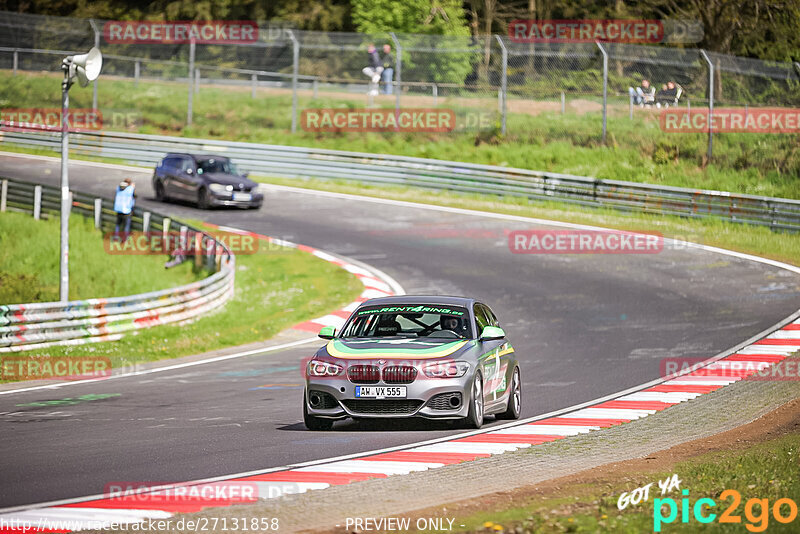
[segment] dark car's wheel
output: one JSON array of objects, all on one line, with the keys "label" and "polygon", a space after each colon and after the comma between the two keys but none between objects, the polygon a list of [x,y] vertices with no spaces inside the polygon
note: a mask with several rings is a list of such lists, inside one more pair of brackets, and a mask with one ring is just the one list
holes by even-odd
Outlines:
[{"label": "dark car's wheel", "polygon": [[484,420],[484,409],[483,386],[483,382],[480,373],[477,373],[473,382],[470,402],[468,414],[465,420],[466,425],[470,428],[478,429],[482,427]]},{"label": "dark car's wheel", "polygon": [[160,181],[155,182],[155,193],[157,201],[162,202],[167,200],[163,183]]},{"label": "dark car's wheel", "polygon": [[519,419],[521,411],[521,384],[519,367],[514,369],[507,408],[505,411],[497,415],[497,419],[505,419],[510,420]]},{"label": "dark car's wheel", "polygon": [[210,209],[211,205],[211,198],[210,193],[207,188],[201,188],[198,193],[198,200],[197,204],[200,209]]},{"label": "dark car's wheel", "polygon": [[307,402],[304,393],[303,404],[303,411],[304,423],[307,429],[313,431],[321,431],[330,430],[333,425],[333,420],[320,418],[313,416],[308,413]]}]

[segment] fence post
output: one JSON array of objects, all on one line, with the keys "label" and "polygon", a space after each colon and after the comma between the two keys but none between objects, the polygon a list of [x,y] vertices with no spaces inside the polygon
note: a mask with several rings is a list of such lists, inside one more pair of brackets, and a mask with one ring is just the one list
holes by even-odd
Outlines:
[{"label": "fence post", "polygon": [[97,197],[94,201],[94,220],[95,228],[100,229],[102,228],[102,199]]},{"label": "fence post", "polygon": [[800,76],[800,62],[794,62],[794,66],[797,72],[798,76]]},{"label": "fence post", "polygon": [[191,38],[189,51],[188,80],[188,97],[187,120],[187,126],[191,126],[193,117],[193,78],[195,55],[195,40]]},{"label": "fence post", "polygon": [[565,92],[563,91],[561,91],[561,114],[564,115],[565,113]]},{"label": "fence post", "polygon": [[204,235],[200,232],[195,232],[194,235],[194,249],[193,249],[195,261],[195,267],[199,269],[202,267],[203,257],[203,251],[202,244]]},{"label": "fence post", "polygon": [[293,48],[293,63],[292,86],[292,98],[291,133],[296,133],[297,127],[297,98],[299,63],[299,43],[293,31],[291,30],[286,30],[292,42]]},{"label": "fence post", "polygon": [[41,203],[42,187],[38,184],[34,189],[34,195],[33,218],[39,221],[41,213]]},{"label": "fence post", "polygon": [[142,215],[142,229],[143,233],[147,234],[149,232],[150,228],[151,218],[151,214],[149,211],[145,211]]},{"label": "fence post", "polygon": [[[89,19],[89,22],[93,30],[94,34],[94,47],[100,49],[100,32],[95,21],[93,19]],[[98,77],[93,82],[93,92],[92,109],[96,111],[98,108]]]},{"label": "fence post", "polygon": [[13,75],[15,76],[17,75],[18,65],[18,50],[15,49],[13,53]]},{"label": "fence post", "polygon": [[606,143],[607,127],[607,100],[608,78],[608,56],[607,52],[600,41],[595,41],[603,56],[603,94],[602,117],[602,142]]},{"label": "fence post", "polygon": [[633,110],[634,106],[633,101],[633,96],[631,93],[629,96],[629,120],[633,120]]},{"label": "fence post", "polygon": [[134,87],[138,87],[140,75],[140,71],[141,61],[137,59],[135,62],[134,69],[134,80],[135,82]]},{"label": "fence post", "polygon": [[502,93],[501,122],[501,133],[506,135],[507,109],[507,66],[508,58],[507,49],[500,35],[495,35],[495,36],[501,48],[502,58],[501,89]]},{"label": "fence post", "polygon": [[256,98],[256,96],[257,74],[253,73],[252,75],[251,73],[251,98],[254,99]]},{"label": "fence post", "polygon": [[164,218],[162,221],[162,235],[163,243],[168,243],[169,230],[171,222],[172,221],[168,218]]},{"label": "fence post", "polygon": [[312,81],[313,94],[313,98],[317,100],[318,94],[318,78],[314,77]]},{"label": "fence post", "polygon": [[0,181],[0,212],[5,212],[7,205],[8,183],[8,179],[3,179],[5,180]]},{"label": "fence post", "polygon": [[194,91],[196,94],[199,93],[200,75],[200,68],[195,68],[194,73]]},{"label": "fence post", "polygon": [[401,104],[401,99],[402,67],[402,47],[394,32],[389,32],[395,46],[395,52],[396,50],[395,59],[395,108],[399,111]]},{"label": "fence post", "polygon": [[708,140],[707,158],[710,163],[712,157],[713,141],[713,133],[712,128],[714,97],[714,68],[713,64],[705,50],[701,49],[700,52],[702,57],[707,63],[709,71],[709,103],[708,130]]},{"label": "fence post", "polygon": [[433,103],[434,107],[437,106],[438,98],[438,85],[434,83],[432,86]]}]

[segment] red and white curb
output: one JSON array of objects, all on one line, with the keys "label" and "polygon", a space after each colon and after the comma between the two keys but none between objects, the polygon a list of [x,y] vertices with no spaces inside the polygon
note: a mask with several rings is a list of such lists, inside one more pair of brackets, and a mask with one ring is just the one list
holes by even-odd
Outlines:
[{"label": "red and white curb", "polygon": [[308,246],[260,234],[226,226],[220,226],[209,223],[204,223],[205,226],[221,231],[241,235],[245,235],[280,246],[301,250],[340,267],[357,277],[364,287],[362,293],[352,302],[341,309],[311,320],[296,325],[292,328],[317,333],[322,327],[331,326],[339,330],[353,311],[363,302],[369,299],[404,294],[402,287],[388,275],[374,268],[356,264],[353,260],[340,258],[330,253]]},{"label": "red and white curb", "polygon": [[[798,312],[779,326],[684,372],[581,405],[538,417],[446,438],[354,455],[170,486],[166,489],[152,488],[119,497],[97,496],[46,504],[39,508],[25,507],[0,514],[0,533],[24,532],[24,528],[38,525],[63,526],[39,532],[64,532],[93,528],[103,525],[169,519],[173,514],[198,512],[208,508],[243,504],[375,478],[381,478],[438,468],[446,465],[475,460],[630,422],[709,393],[765,370],[800,349],[800,321]],[[252,493],[245,497],[225,494],[238,487],[249,487]],[[17,524],[17,528],[2,528]]]}]

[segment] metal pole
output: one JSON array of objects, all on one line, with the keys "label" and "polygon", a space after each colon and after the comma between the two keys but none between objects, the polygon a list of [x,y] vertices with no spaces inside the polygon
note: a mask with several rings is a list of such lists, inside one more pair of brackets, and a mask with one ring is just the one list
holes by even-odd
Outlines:
[{"label": "metal pole", "polygon": [[565,113],[565,92],[563,91],[561,91],[561,114],[564,115]]},{"label": "metal pole", "polygon": [[633,99],[633,94],[629,95],[629,119],[632,120],[633,118],[633,106],[634,108]]},{"label": "metal pole", "polygon": [[[89,22],[94,32],[94,47],[99,49],[100,45],[100,32],[94,20],[90,18]],[[92,109],[96,112],[98,108],[98,79],[96,78],[93,82],[93,100]]]},{"label": "metal pole", "polygon": [[298,98],[297,93],[298,85],[299,63],[299,43],[292,30],[286,30],[292,42],[293,46],[293,65],[292,88],[293,93],[292,98],[291,133],[296,133],[297,127],[297,102]]},{"label": "metal pole", "polygon": [[799,77],[800,75],[800,62],[794,62],[794,66],[798,74]]},{"label": "metal pole", "polygon": [[193,115],[193,78],[195,54],[195,41],[193,38],[190,42],[189,60],[188,71],[188,97],[187,120],[187,126],[192,125]]},{"label": "metal pole", "polygon": [[603,95],[602,118],[602,142],[606,143],[607,127],[607,100],[608,78],[608,55],[600,41],[595,41],[603,56]]},{"label": "metal pole", "polygon": [[712,128],[714,97],[714,68],[713,64],[705,50],[701,49],[700,51],[701,55],[708,65],[709,71],[709,105],[708,128],[708,138],[707,158],[710,163],[712,157],[713,141],[713,133]]},{"label": "metal pole", "polygon": [[395,33],[393,32],[389,32],[395,46],[395,90],[395,106],[397,111],[399,111],[401,104],[401,92],[402,70],[402,47]]},{"label": "metal pole", "polygon": [[42,188],[39,184],[34,189],[34,196],[33,217],[35,220],[39,220],[41,215],[41,204]]},{"label": "metal pole", "polygon": [[69,101],[68,92],[71,85],[69,73],[70,66],[66,59],[62,65],[64,72],[64,79],[62,83],[62,113],[61,136],[61,198],[60,221],[60,288],[59,293],[61,302],[67,302],[69,298],[69,224],[70,202],[68,168],[68,159],[69,141],[68,118]]},{"label": "metal pole", "polygon": [[140,60],[137,59],[135,62],[134,69],[135,87],[138,87],[140,76],[140,70],[141,64]]},{"label": "metal pole", "polygon": [[313,90],[313,97],[315,100],[318,96],[318,79],[315,77],[312,82]]},{"label": "metal pole", "polygon": [[196,94],[199,93],[200,75],[200,68],[195,68],[194,73],[194,91]]},{"label": "metal pole", "polygon": [[147,211],[145,211],[142,215],[142,230],[145,234],[150,231],[151,212]]},{"label": "metal pole", "polygon": [[437,105],[438,97],[438,85],[434,83],[432,86],[433,103],[434,107]]},{"label": "metal pole", "polygon": [[256,98],[256,90],[257,78],[257,74],[253,73],[252,75],[251,73],[251,98],[254,99]]},{"label": "metal pole", "polygon": [[95,228],[100,229],[102,228],[102,199],[97,197],[94,201],[94,218]]},{"label": "metal pole", "polygon": [[501,133],[506,134],[507,110],[507,66],[508,58],[507,49],[500,35],[495,35],[497,41],[501,47],[502,59],[501,89],[502,95],[501,120]]},{"label": "metal pole", "polygon": [[7,205],[8,183],[8,179],[3,179],[5,180],[0,181],[0,212],[5,212]]},{"label": "metal pole", "polygon": [[18,68],[18,50],[14,50],[13,55],[13,75],[16,76]]}]

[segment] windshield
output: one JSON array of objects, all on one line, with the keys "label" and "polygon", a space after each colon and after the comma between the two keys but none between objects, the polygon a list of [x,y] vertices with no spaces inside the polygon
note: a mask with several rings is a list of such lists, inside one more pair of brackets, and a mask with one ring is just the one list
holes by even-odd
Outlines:
[{"label": "windshield", "polygon": [[198,174],[210,173],[239,174],[234,164],[230,160],[217,158],[210,158],[198,161]]},{"label": "windshield", "polygon": [[344,329],[341,337],[375,338],[398,337],[414,338],[465,339],[473,337],[468,311],[464,308],[447,306],[413,305],[403,306],[372,306],[359,309]]}]

